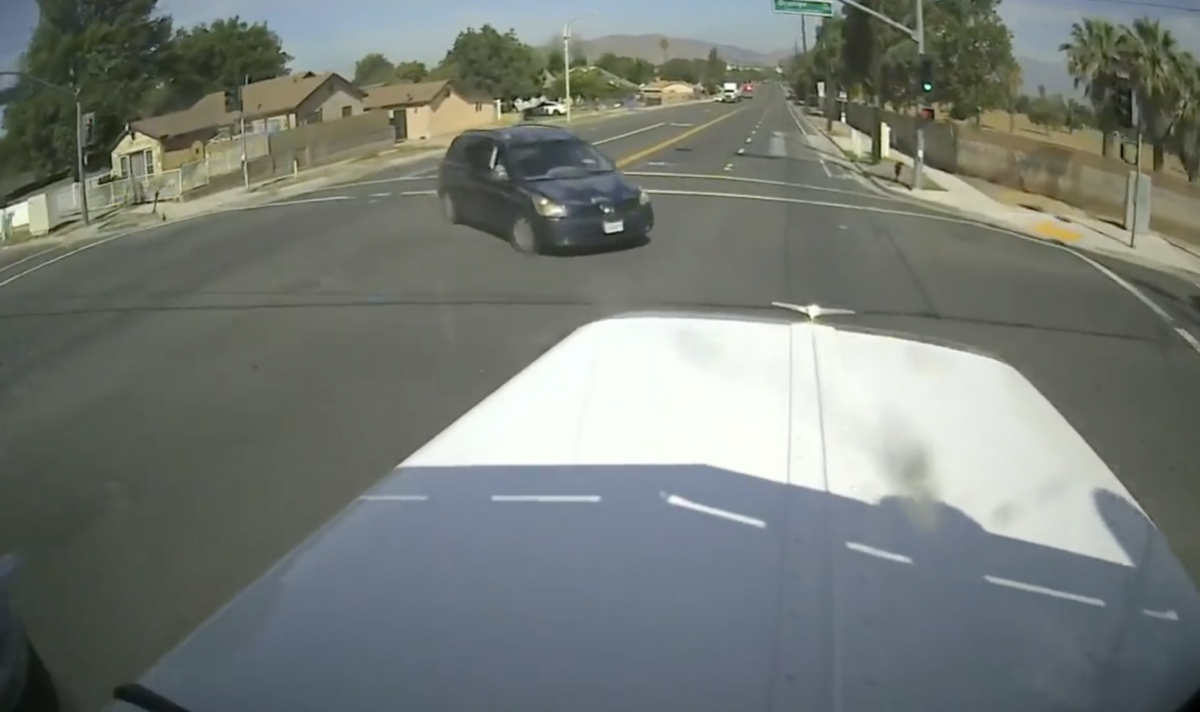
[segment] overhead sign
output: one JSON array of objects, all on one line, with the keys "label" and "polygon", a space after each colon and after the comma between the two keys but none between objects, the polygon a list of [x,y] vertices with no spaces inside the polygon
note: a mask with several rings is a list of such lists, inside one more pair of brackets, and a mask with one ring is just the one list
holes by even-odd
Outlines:
[{"label": "overhead sign", "polygon": [[833,17],[832,0],[772,0],[774,13],[795,14],[822,17]]}]

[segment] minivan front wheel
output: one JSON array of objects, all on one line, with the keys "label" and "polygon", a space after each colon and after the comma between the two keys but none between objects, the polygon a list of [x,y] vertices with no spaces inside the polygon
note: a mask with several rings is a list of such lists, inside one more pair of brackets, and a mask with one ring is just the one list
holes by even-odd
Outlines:
[{"label": "minivan front wheel", "polygon": [[538,252],[536,234],[533,226],[527,218],[522,217],[518,217],[514,223],[511,230],[509,241],[513,248],[522,253],[527,254],[535,254]]}]

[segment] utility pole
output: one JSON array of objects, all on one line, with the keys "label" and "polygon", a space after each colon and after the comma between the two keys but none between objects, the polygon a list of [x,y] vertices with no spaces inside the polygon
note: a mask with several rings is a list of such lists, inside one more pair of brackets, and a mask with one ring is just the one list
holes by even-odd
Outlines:
[{"label": "utility pole", "polygon": [[87,183],[84,160],[84,127],[82,103],[79,96],[79,88],[75,87],[76,157],[76,169],[78,177],[81,214],[81,219],[84,225],[90,225],[90,213],[87,192]]},{"label": "utility pole", "polygon": [[570,87],[570,46],[571,28],[575,22],[586,17],[596,16],[599,13],[593,12],[589,12],[581,15],[577,16],[564,24],[562,33],[563,45],[564,94],[565,112],[566,121],[569,125],[571,119],[572,99]]},{"label": "utility pole", "polygon": [[570,124],[572,107],[570,83],[570,23],[566,23],[563,29],[563,60],[564,82],[564,99],[566,115],[566,123]]},{"label": "utility pole", "polygon": [[10,76],[27,79],[41,86],[73,97],[75,104],[75,146],[76,150],[75,165],[80,194],[81,219],[84,225],[89,225],[91,221],[87,198],[87,192],[86,177],[84,171],[84,156],[85,152],[84,133],[84,114],[80,97],[79,81],[77,77],[73,88],[62,87],[21,72],[7,71],[0,71],[0,76]]},{"label": "utility pole", "polygon": [[239,102],[239,114],[241,138],[242,164],[243,182],[245,190],[249,191],[250,183],[249,179],[247,142],[245,118],[245,100],[244,95],[245,89],[249,82],[249,77],[245,75],[243,84],[239,92],[238,98]]},{"label": "utility pole", "polygon": [[806,24],[806,15],[799,15],[800,23],[800,40],[801,50],[803,54],[807,55],[808,50]]},{"label": "utility pole", "polygon": [[[895,20],[884,15],[853,0],[840,0],[845,4],[864,12],[905,33],[918,44],[918,67],[924,60],[926,49],[922,0],[915,0],[915,10],[916,28],[912,29]],[[914,189],[922,185],[925,140],[923,126],[924,118],[919,116],[916,125],[916,156],[914,156]]]}]

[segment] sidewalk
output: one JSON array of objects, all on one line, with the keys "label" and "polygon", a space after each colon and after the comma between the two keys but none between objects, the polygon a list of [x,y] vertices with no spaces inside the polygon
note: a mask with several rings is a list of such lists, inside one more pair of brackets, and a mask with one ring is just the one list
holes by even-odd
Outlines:
[{"label": "sidewalk", "polygon": [[887,158],[875,165],[863,162],[859,156],[870,153],[870,138],[839,121],[834,121],[832,133],[826,130],[826,120],[801,111],[803,124],[814,149],[830,155],[841,164],[850,166],[875,188],[897,198],[912,199],[1036,238],[1055,241],[1077,248],[1174,271],[1193,281],[1200,279],[1200,248],[1151,232],[1139,233],[1131,247],[1129,231],[1113,223],[1052,199],[1012,190],[971,178],[963,178],[925,165],[925,186],[920,189],[911,189],[913,159],[890,147]]}]

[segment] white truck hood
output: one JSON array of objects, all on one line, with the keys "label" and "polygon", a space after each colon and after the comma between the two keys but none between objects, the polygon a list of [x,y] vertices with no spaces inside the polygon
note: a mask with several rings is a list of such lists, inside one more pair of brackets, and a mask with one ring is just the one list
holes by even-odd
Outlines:
[{"label": "white truck hood", "polygon": [[205,625],[143,681],[194,712],[245,710],[651,710],[913,710],[1175,710],[1200,683],[1200,597],[1148,518],[1082,437],[1022,375],[1000,361],[962,349],[812,323],[666,314],[606,319],[577,330],[408,459],[388,478]]}]

